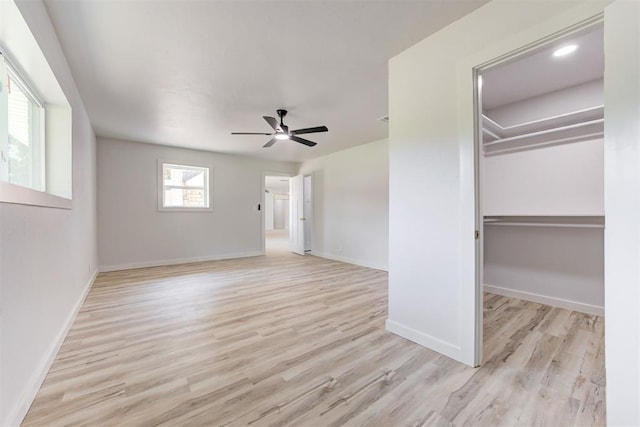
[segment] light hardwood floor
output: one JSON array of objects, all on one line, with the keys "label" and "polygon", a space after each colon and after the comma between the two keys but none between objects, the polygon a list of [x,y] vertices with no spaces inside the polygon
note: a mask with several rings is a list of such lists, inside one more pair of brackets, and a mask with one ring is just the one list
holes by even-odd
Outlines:
[{"label": "light hardwood floor", "polygon": [[166,426],[197,425],[290,425],[306,426],[343,425],[390,426],[413,425],[517,425],[570,426],[605,425],[603,318],[488,294],[485,298],[485,364],[474,370],[385,331],[387,296],[387,273],[309,256],[301,257],[278,250],[264,257],[142,269],[100,274],[79,314],[23,424],[29,426],[89,425]]}]

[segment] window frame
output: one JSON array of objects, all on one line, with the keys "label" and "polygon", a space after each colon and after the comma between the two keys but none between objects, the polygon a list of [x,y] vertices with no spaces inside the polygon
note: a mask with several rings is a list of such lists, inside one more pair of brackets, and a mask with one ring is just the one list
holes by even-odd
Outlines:
[{"label": "window frame", "polygon": [[[180,160],[174,161],[172,160],[158,159],[157,164],[157,207],[159,212],[209,212],[213,211],[212,205],[213,169],[211,165],[200,162],[188,160],[184,161]],[[165,165],[174,166],[184,168],[205,169],[206,176],[205,181],[206,184],[204,188],[205,194],[205,199],[208,203],[208,207],[188,207],[184,206],[176,207],[168,207],[164,206],[165,189],[163,172]],[[172,188],[190,188],[181,186],[168,186]]]},{"label": "window frame", "polygon": [[[33,186],[28,186],[9,181],[3,182],[19,187],[29,189],[40,192],[47,192],[46,178],[46,160],[45,156],[46,144],[45,128],[46,124],[46,112],[44,103],[36,91],[33,90],[28,80],[1,50],[0,55],[4,56],[4,61],[7,75],[11,80],[11,84],[16,86],[25,96],[29,102],[29,119],[30,123],[29,130],[31,147],[30,145],[32,166],[31,171],[31,181]],[[7,152],[9,149],[9,143],[7,142]]]}]

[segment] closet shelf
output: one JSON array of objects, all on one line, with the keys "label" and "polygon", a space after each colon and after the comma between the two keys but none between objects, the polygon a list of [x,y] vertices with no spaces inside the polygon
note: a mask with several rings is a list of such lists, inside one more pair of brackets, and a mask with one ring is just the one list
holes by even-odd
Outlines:
[{"label": "closet shelf", "polygon": [[597,138],[602,136],[604,132],[604,119],[597,119],[586,122],[558,127],[496,140],[482,144],[484,145],[485,154],[495,154],[499,152],[521,150],[536,147],[556,145],[565,143],[582,141]]},{"label": "closet shelf", "polygon": [[545,136],[562,132],[577,130],[581,130],[585,128],[597,127],[597,129],[603,128],[604,123],[604,119],[596,119],[596,120],[558,127],[524,134],[511,137],[503,138],[490,142],[484,144],[485,147],[503,143],[525,139],[530,139],[539,136]]},{"label": "closet shelf", "polygon": [[485,114],[482,115],[483,121],[483,128],[489,136],[493,134],[495,139],[500,139],[541,130],[554,128],[591,121],[604,118],[604,105],[600,105],[556,115],[507,126],[503,126],[492,119]]},{"label": "closet shelf", "polygon": [[552,227],[575,228],[604,228],[604,224],[580,224],[558,223],[540,223],[532,222],[534,223],[518,222],[485,222],[484,225],[499,226],[515,226],[538,227]]},{"label": "closet shelf", "polygon": [[603,229],[605,225],[604,216],[546,216],[542,217],[538,216],[514,216],[504,217],[493,216],[484,218],[484,225],[491,226],[513,226],[536,227],[552,227],[575,228],[596,228]]},{"label": "closet shelf", "polygon": [[484,154],[488,156],[556,145],[585,141],[603,137],[604,133],[604,107],[601,105],[580,110],[509,126],[502,126],[487,116],[483,114],[483,146]]}]

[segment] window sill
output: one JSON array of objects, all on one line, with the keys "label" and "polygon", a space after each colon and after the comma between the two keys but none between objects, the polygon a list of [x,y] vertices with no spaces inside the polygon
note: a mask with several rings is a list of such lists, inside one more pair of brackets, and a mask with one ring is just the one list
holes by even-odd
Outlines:
[{"label": "window sill", "polygon": [[163,212],[189,212],[200,213],[211,212],[214,210],[211,208],[192,208],[178,207],[174,208],[166,207],[158,207],[158,211]]},{"label": "window sill", "polygon": [[28,188],[5,182],[0,181],[0,203],[5,203],[26,205],[62,209],[72,209],[72,200],[58,196]]}]

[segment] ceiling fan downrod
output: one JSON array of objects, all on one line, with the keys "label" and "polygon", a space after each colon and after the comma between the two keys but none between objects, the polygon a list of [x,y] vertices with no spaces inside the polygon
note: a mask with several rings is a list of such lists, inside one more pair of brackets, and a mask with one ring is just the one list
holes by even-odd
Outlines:
[{"label": "ceiling fan downrod", "polygon": [[279,109],[278,108],[277,113],[280,118],[281,124],[283,123],[283,119],[287,114],[288,111],[283,109]]}]

